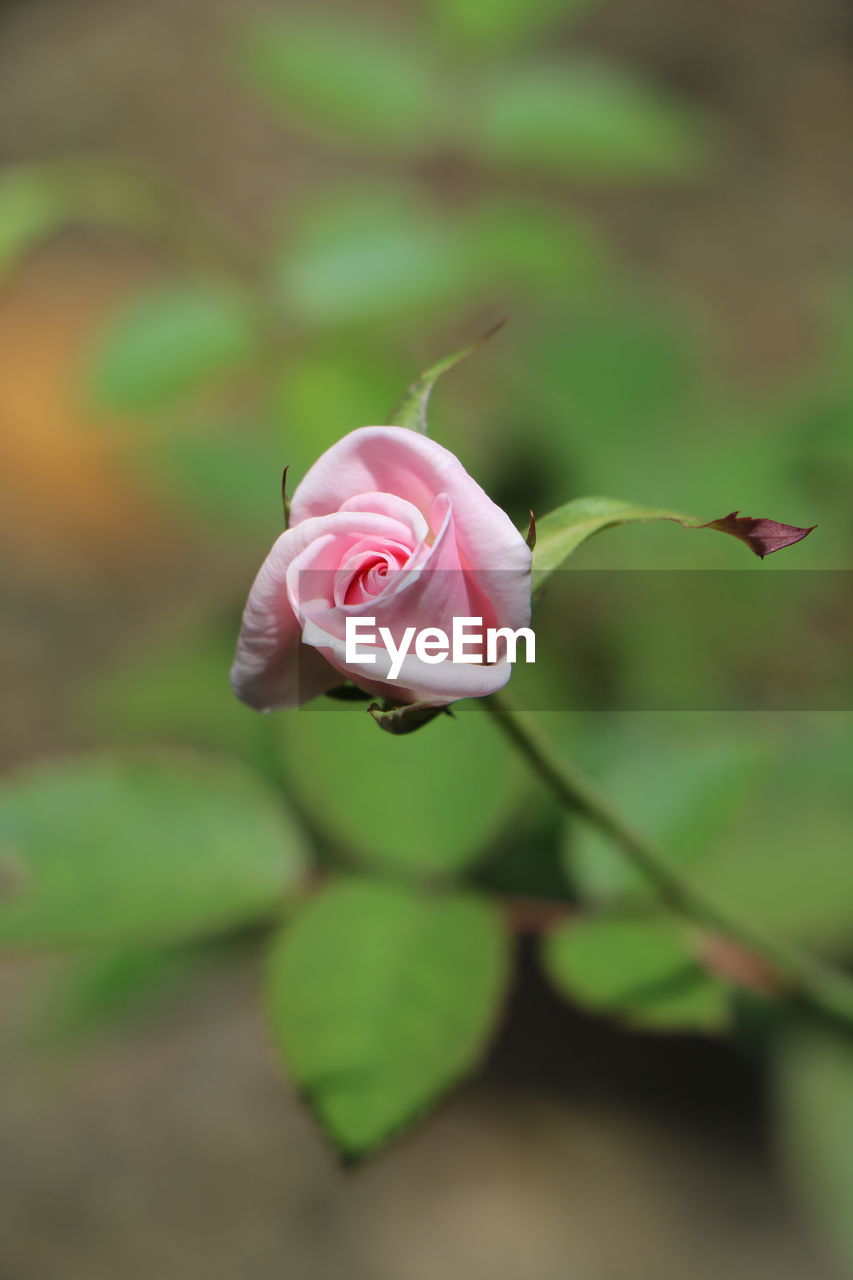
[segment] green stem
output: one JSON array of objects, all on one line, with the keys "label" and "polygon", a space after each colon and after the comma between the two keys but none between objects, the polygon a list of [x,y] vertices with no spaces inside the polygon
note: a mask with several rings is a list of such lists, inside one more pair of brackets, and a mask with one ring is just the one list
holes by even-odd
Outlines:
[{"label": "green stem", "polygon": [[511,705],[503,694],[492,694],[482,702],[510,741],[516,746],[538,776],[565,808],[575,813],[605,833],[656,889],[665,906],[706,928],[722,934],[770,962],[792,992],[833,1018],[853,1023],[853,981],[842,972],[807,953],[789,941],[763,931],[760,927],[741,919],[726,906],[720,906],[671,863],[664,853],[652,842],[633,829],[585,777],[559,757],[553,747],[531,718]]}]

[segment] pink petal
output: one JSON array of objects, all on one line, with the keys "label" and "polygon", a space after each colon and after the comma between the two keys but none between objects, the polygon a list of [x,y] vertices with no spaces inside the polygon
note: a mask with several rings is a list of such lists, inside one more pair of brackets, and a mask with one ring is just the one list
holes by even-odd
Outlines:
[{"label": "pink petal", "polygon": [[391,657],[381,641],[371,650],[374,662],[350,663],[346,661],[345,630],[347,616],[374,616],[376,628],[387,627],[398,645],[408,627],[440,626],[450,637],[453,617],[482,617],[484,627],[495,625],[488,600],[479,592],[478,577],[459,565],[453,516],[447,499],[438,499],[434,507],[443,517],[439,535],[423,565],[415,571],[399,570],[386,593],[360,605],[326,608],[313,590],[302,588],[300,616],[306,641],[320,650],[334,668],[369,691],[397,702],[423,702],[441,705],[468,696],[482,696],[501,688],[508,680],[512,669],[506,661],[492,665],[454,664],[448,659],[439,664],[424,663],[412,652],[404,659],[398,680],[387,680]]},{"label": "pink petal", "polygon": [[291,509],[293,523],[328,512],[339,510],[347,501],[367,493],[392,494],[414,505],[426,516],[436,495],[446,494],[452,505],[459,548],[468,567],[478,570],[486,594],[492,602],[498,625],[522,626],[529,620],[531,552],[510,520],[471,477],[454,454],[422,434],[400,427],[377,426],[360,428],[336,443],[314,464],[294,493]]},{"label": "pink petal", "polygon": [[279,537],[261,567],[250,591],[244,613],[231,675],[232,688],[239,699],[257,710],[268,711],[297,705],[340,683],[339,676],[317,652],[301,642],[301,629],[287,592],[286,582],[288,567],[309,546],[345,532],[356,540],[368,534],[384,537],[408,535],[408,527],[386,517],[354,512],[347,512],[305,521],[289,529]]}]

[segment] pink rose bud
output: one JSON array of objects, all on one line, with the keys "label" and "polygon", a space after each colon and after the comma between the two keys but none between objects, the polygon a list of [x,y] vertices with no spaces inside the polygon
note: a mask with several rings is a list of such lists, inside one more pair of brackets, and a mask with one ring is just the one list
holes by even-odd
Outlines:
[{"label": "pink rose bud", "polygon": [[390,658],[386,647],[361,644],[359,661],[347,661],[347,618],[363,620],[362,635],[383,628],[400,648],[407,634],[438,628],[450,635],[454,619],[482,619],[482,630],[527,628],[531,609],[531,551],[506,514],[496,506],[451,452],[420,433],[401,427],[379,426],[357,429],[329,449],[309,471],[291,498],[288,530],[279,537],[257,575],[246,605],[230,681],[238,698],[261,712],[292,707],[349,680],[372,694],[395,703],[447,704],[461,698],[486,696],[505,685],[512,667],[504,652],[494,661],[423,660],[411,647],[400,660],[397,678],[388,679]]}]

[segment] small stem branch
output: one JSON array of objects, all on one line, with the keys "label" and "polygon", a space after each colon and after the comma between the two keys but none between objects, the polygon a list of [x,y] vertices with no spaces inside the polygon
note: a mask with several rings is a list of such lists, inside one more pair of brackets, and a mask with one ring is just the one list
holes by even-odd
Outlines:
[{"label": "small stem branch", "polygon": [[565,808],[577,814],[605,834],[655,887],[663,903],[674,912],[727,937],[770,962],[792,992],[828,1016],[853,1023],[853,981],[840,971],[807,953],[794,944],[741,919],[726,906],[720,906],[671,863],[657,846],[633,829],[585,777],[559,757],[550,743],[530,717],[512,706],[503,694],[494,694],[482,700],[489,713],[539,777]]}]

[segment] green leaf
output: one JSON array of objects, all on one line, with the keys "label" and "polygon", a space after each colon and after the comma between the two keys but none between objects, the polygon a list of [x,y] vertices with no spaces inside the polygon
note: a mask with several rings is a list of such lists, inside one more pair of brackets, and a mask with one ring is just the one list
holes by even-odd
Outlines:
[{"label": "green leaf", "polygon": [[366,862],[398,871],[447,873],[457,871],[483,854],[512,818],[526,792],[526,779],[514,754],[477,708],[462,709],[454,717],[440,716],[423,731],[400,737],[379,732],[361,708],[326,701],[276,717],[282,754],[295,794],[319,829],[338,850],[347,851]]},{"label": "green leaf", "polygon": [[[591,221],[524,196],[484,196],[472,210],[464,225],[466,252],[489,296],[554,298],[562,308],[570,296],[574,307],[582,300],[597,299],[610,284],[609,250]],[[554,362],[560,372],[572,358],[579,339],[586,336],[586,323],[574,328],[570,344],[565,341],[564,325],[559,325],[559,355]],[[559,413],[564,420],[566,403],[574,384],[568,378],[562,386],[549,369],[549,387],[540,389],[559,398]],[[526,352],[517,351],[516,361],[524,367],[525,378],[536,376]],[[535,331],[534,359],[540,354],[547,340],[540,330]],[[518,339],[514,334],[514,349]]]},{"label": "green leaf", "polygon": [[21,168],[10,171],[0,182],[0,279],[10,271],[27,251],[60,226],[65,216],[64,203],[47,173],[35,168]]},{"label": "green leaf", "polygon": [[271,721],[252,712],[228,694],[228,672],[234,652],[236,619],[229,614],[226,624],[218,618],[204,617],[197,630],[161,639],[156,646],[147,641],[135,655],[130,655],[115,669],[99,673],[93,683],[87,685],[75,710],[93,736],[126,746],[158,745],[164,742],[223,752],[240,758],[259,771],[269,769]]},{"label": "green leaf", "polygon": [[737,512],[716,520],[702,523],[694,517],[660,509],[637,506],[615,499],[594,497],[574,500],[556,509],[537,522],[537,537],[533,566],[533,590],[540,590],[549,576],[580,545],[595,534],[618,525],[656,521],[673,521],[688,529],[710,529],[731,535],[746,543],[759,558],[802,540],[815,528],[801,528],[762,518],[740,517]]},{"label": "green leaf", "polygon": [[254,325],[247,306],[232,293],[212,286],[188,286],[159,289],[133,301],[109,323],[93,354],[89,382],[94,401],[106,409],[131,412],[143,412],[162,408],[218,380],[249,360],[254,346]]},{"label": "green leaf", "polygon": [[[607,794],[640,832],[656,839],[664,854],[687,870],[694,887],[719,907],[767,934],[778,935],[829,957],[848,957],[853,929],[853,870],[849,834],[853,826],[853,736],[849,715],[799,713],[785,717],[743,713],[736,716],[709,713],[629,716],[630,733],[616,721],[596,740],[587,729],[583,745],[594,749],[588,760]],[[640,879],[622,865],[623,860],[576,824],[564,854],[585,898],[597,902],[638,903]],[[678,733],[667,737],[658,732],[661,719],[678,725]]]},{"label": "green leaf", "polygon": [[211,958],[200,946],[180,946],[154,949],[147,948],[86,952],[65,959],[61,970],[49,985],[47,992],[28,1009],[22,1029],[25,1047],[55,1053],[58,1048],[74,1047],[100,1036],[186,994],[206,971]]},{"label": "green leaf", "polygon": [[566,61],[561,64],[522,68],[512,74],[501,76],[481,102],[469,128],[471,140],[489,161],[521,168],[575,174],[597,178],[680,177],[693,175],[700,167],[705,151],[705,136],[693,114],[679,101],[612,66]]},{"label": "green leaf", "polygon": [[493,894],[556,904],[567,901],[570,896],[559,860],[559,834],[562,811],[555,801],[544,795],[537,803],[527,805],[514,822],[508,826],[490,850],[489,855],[473,872],[472,881],[478,888]]},{"label": "green leaf", "polygon": [[11,892],[0,900],[0,947],[19,949],[98,944],[130,944],[178,940],[213,933],[275,911],[295,885],[303,866],[303,839],[271,791],[238,766],[212,758],[162,751],[121,756],[87,756],[38,768],[7,779],[0,790],[0,848],[9,851],[17,871]]},{"label": "green leaf", "polygon": [[[621,484],[635,474],[651,448],[654,474],[640,470],[644,480],[660,482],[662,447],[670,457],[673,445],[684,438],[684,418],[688,414],[693,418],[701,411],[697,399],[702,390],[696,337],[686,316],[664,307],[652,296],[633,301],[600,294],[579,307],[572,291],[572,314],[566,323],[553,325],[553,331],[536,335],[525,354],[529,379],[539,385],[544,402],[552,409],[562,432],[571,424],[569,446],[587,468],[615,470]],[[695,450],[696,442],[691,433],[690,444]]]},{"label": "green leaf", "polygon": [[193,204],[179,188],[158,174],[124,165],[90,159],[66,159],[12,168],[0,180],[0,278],[42,240],[73,225],[106,226],[160,244],[170,252],[180,251],[193,260],[206,257],[221,244],[222,233],[216,222]]},{"label": "green leaf", "polygon": [[632,1026],[662,1031],[677,1030],[720,1031],[728,1024],[728,1003],[725,987],[702,971],[691,954],[688,939],[674,922],[660,914],[640,917],[598,916],[567,922],[549,933],[543,941],[543,961],[547,972],[561,994],[597,1013],[612,1016]]},{"label": "green leaf", "polygon": [[146,431],[132,446],[139,473],[157,490],[158,496],[184,517],[193,516],[221,536],[236,533],[245,538],[252,529],[273,536],[281,529],[282,516],[280,452],[267,430],[251,422],[205,422],[179,426],[169,422],[157,424],[157,430]]},{"label": "green leaf", "polygon": [[432,390],[439,377],[479,349],[481,345],[495,335],[506,322],[502,320],[472,344],[439,361],[423,373],[407,390],[402,399],[389,418],[389,424],[411,429],[428,435],[428,404]]},{"label": "green leaf", "polygon": [[849,1032],[814,1025],[795,1028],[779,1043],[775,1060],[775,1106],[782,1151],[791,1182],[814,1221],[838,1251],[839,1258],[853,1268],[853,1037]]},{"label": "green leaf", "polygon": [[645,508],[620,500],[601,497],[575,499],[537,520],[537,540],[534,553],[533,574],[534,590],[540,589],[553,571],[590,537],[604,530],[624,524],[666,520],[680,523],[692,528],[699,524],[690,517],[658,508]]},{"label": "green leaf", "polygon": [[426,703],[417,703],[389,706],[373,702],[367,711],[381,730],[395,736],[404,736],[422,729],[441,714],[452,714],[447,707]]},{"label": "green leaf", "polygon": [[265,1002],[274,1037],[296,1085],[306,1097],[340,1153],[351,1159],[363,1156],[411,1122],[478,1063],[493,1028],[507,981],[509,945],[496,909],[472,894],[420,895],[396,884],[347,879],[322,890],[280,935],[269,957]]},{"label": "green leaf", "polygon": [[569,20],[591,8],[598,0],[489,0],[488,4],[480,0],[426,0],[427,7],[438,31],[447,35],[455,42],[476,52],[491,54],[498,49],[511,48],[552,23]]},{"label": "green leaf", "polygon": [[469,294],[472,275],[463,238],[444,220],[428,216],[413,197],[398,191],[374,192],[368,195],[350,191],[336,195],[298,219],[297,225],[276,267],[275,285],[283,309],[312,325],[362,325],[458,304]]},{"label": "green leaf", "polygon": [[853,828],[853,727],[849,714],[835,712],[813,718],[802,712],[791,717],[783,736],[779,717],[769,717],[778,738],[778,761],[741,822],[737,823],[713,856],[696,867],[696,882],[724,909],[728,903],[741,917],[755,922],[756,926],[788,937],[828,955],[849,957],[853,926],[853,859],[850,855],[850,832]]},{"label": "green leaf", "polygon": [[[714,852],[750,798],[764,770],[768,753],[758,743],[736,737],[715,741],[709,738],[656,739],[646,716],[639,731],[626,733],[619,745],[619,755],[601,779],[605,792],[635,829],[651,840],[676,864],[686,865]],[[591,826],[568,820],[564,825],[563,859],[572,883],[589,902],[608,903],[654,899],[657,893],[646,878],[605,836]]]},{"label": "green leaf", "polygon": [[281,19],[266,18],[254,21],[248,29],[242,45],[242,69],[247,79],[269,101],[284,108],[292,120],[333,137],[397,149],[419,144],[430,129],[436,93],[429,67],[418,42],[393,38],[386,29],[371,27],[362,20],[354,22],[337,13],[334,21],[304,16]]}]

